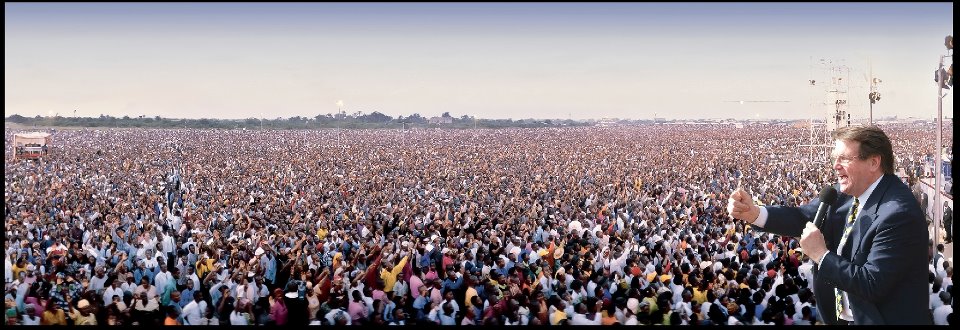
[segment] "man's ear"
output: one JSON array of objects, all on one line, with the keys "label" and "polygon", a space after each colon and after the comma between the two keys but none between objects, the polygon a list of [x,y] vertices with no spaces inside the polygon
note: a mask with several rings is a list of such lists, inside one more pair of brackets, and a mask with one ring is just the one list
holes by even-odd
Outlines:
[{"label": "man's ear", "polygon": [[869,163],[871,167],[871,168],[875,168],[880,171],[882,160],[880,155],[873,155],[875,156],[869,158]]}]

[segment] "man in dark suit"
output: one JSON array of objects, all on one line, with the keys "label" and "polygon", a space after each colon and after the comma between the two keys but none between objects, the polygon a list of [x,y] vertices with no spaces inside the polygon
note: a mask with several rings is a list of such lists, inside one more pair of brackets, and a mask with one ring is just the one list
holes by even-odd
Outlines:
[{"label": "man in dark suit", "polygon": [[839,128],[834,133],[833,167],[840,182],[835,186],[840,193],[821,229],[812,224],[820,199],[799,207],[759,207],[753,203],[750,195],[741,189],[734,192],[729,200],[728,209],[732,217],[751,223],[757,229],[786,236],[799,237],[802,251],[816,263],[813,288],[817,298],[820,318],[827,324],[932,324],[932,316],[929,309],[927,255],[926,246],[929,236],[920,206],[908,187],[894,175],[892,146],[889,139],[877,126]]},{"label": "man in dark suit", "polygon": [[953,212],[948,203],[944,201],[944,214],[942,220],[942,224],[945,230],[946,236],[944,243],[948,244],[952,242],[953,235],[952,234],[952,216]]}]

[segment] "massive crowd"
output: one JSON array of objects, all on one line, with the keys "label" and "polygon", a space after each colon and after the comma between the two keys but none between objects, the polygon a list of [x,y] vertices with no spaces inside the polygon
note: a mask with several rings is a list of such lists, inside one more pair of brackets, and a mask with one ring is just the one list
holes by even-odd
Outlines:
[{"label": "massive crowd", "polygon": [[[41,161],[11,161],[12,130],[6,129],[5,200],[5,276],[7,324],[169,324],[207,325],[362,324],[523,325],[650,324],[816,324],[817,304],[811,292],[812,262],[799,251],[796,239],[755,231],[730,218],[725,208],[729,194],[740,184],[763,204],[806,204],[834,177],[829,165],[811,160],[811,154],[827,154],[800,146],[810,137],[807,129],[785,125],[753,124],[740,128],[729,125],[656,125],[609,127],[478,130],[324,130],[302,131],[85,129],[56,131],[50,156]],[[923,159],[934,151],[931,128],[916,125],[884,126],[893,141],[898,164],[909,175],[923,175]],[[931,251],[931,308],[938,323],[952,312],[952,265],[941,259],[935,262]]]}]

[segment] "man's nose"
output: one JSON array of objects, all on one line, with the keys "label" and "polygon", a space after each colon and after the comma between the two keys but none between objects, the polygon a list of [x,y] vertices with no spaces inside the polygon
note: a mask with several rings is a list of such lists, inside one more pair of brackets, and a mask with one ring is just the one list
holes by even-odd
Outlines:
[{"label": "man's nose", "polygon": [[837,158],[832,158],[832,163],[831,161],[832,167],[833,169],[838,170],[842,168],[842,167],[840,164],[840,160]]}]

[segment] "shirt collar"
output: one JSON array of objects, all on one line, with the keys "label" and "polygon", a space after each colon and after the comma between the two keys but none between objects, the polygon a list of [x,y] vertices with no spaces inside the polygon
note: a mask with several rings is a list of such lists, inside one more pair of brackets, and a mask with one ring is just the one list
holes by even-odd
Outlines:
[{"label": "shirt collar", "polygon": [[864,193],[857,197],[860,202],[861,200],[860,209],[862,209],[865,203],[883,178],[883,174],[878,179],[869,186],[864,192]]}]

